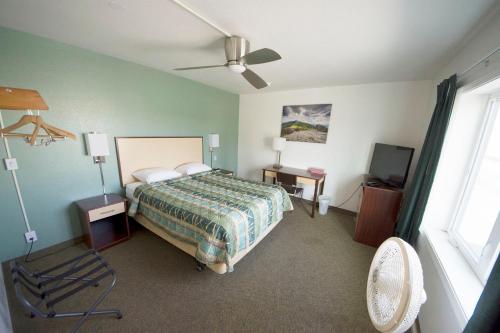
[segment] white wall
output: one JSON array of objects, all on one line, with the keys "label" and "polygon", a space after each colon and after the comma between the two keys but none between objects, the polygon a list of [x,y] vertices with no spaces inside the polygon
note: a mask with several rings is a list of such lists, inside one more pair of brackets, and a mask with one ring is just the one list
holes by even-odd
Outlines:
[{"label": "white wall", "polygon": [[[306,168],[313,166],[325,168],[328,173],[324,193],[332,196],[332,205],[337,205],[349,196],[362,181],[362,174],[367,173],[369,166],[374,143],[379,142],[417,148],[412,169],[415,166],[430,118],[429,101],[433,85],[431,81],[413,81],[329,87],[268,93],[241,95],[240,101],[238,162],[238,175],[258,180],[262,177],[262,168],[275,162],[276,154],[271,148],[272,137],[279,136],[283,105],[332,103],[331,121],[326,144],[287,142],[287,146],[282,155],[282,164],[293,167]],[[356,196],[342,208],[356,212],[358,197]],[[313,191],[310,186],[305,192],[305,197],[309,199]]]},{"label": "white wall", "polygon": [[427,301],[421,307],[418,317],[421,333],[458,333],[462,331],[466,321],[463,314],[459,313],[460,306],[454,306],[455,297],[454,297],[451,285],[446,285],[440,282],[446,279],[446,275],[439,264],[435,259],[433,250],[426,236],[420,236],[418,243],[418,251],[424,275],[424,286],[427,296]]},{"label": "white wall", "polygon": [[[446,278],[444,271],[437,271],[439,268],[439,260],[430,252],[425,249],[424,245],[417,249],[417,250],[424,267],[424,281],[425,287],[429,292],[427,301],[422,307],[419,317],[420,325],[422,329],[422,333],[457,332],[461,332],[463,328],[463,320],[454,312],[449,310],[458,307],[452,302],[456,302],[456,297],[450,297],[449,293],[441,292],[450,289],[449,282]],[[469,40],[465,43],[463,48],[457,52],[454,58],[436,74],[435,80],[435,84],[450,76],[455,73],[461,73],[487,55],[493,50],[500,46],[500,15],[499,4],[495,9],[491,11],[491,17],[487,20],[483,20],[483,25],[476,30],[475,35],[470,36]],[[443,226],[443,221],[436,220],[434,227],[439,228]],[[433,261],[438,264],[436,269],[429,264]],[[423,244],[428,241],[422,238],[418,243]],[[432,104],[436,103],[434,93],[432,99]],[[431,196],[430,200],[439,200],[437,198],[433,199]],[[426,221],[427,225],[432,222]]]},{"label": "white wall", "polygon": [[438,82],[456,73],[461,73],[479,61],[484,57],[497,48],[500,47],[500,3],[490,11],[490,17],[483,19],[481,25],[477,27],[475,34],[471,35],[460,50],[456,52],[454,58],[450,61],[436,74],[435,79]]}]

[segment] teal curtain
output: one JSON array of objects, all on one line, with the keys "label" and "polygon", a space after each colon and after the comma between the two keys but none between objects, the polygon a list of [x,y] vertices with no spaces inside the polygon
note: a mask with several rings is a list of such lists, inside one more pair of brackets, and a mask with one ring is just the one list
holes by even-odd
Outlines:
[{"label": "teal curtain", "polygon": [[413,179],[407,192],[398,217],[396,229],[396,235],[401,238],[414,245],[418,235],[421,222],[427,202],[434,178],[438,163],[447,128],[451,114],[457,89],[456,85],[457,77],[453,75],[438,85],[437,92],[437,101],[422,149]]},{"label": "teal curtain", "polygon": [[472,316],[468,322],[464,330],[464,333],[487,333],[500,332],[500,257],[498,257],[479,300]]}]

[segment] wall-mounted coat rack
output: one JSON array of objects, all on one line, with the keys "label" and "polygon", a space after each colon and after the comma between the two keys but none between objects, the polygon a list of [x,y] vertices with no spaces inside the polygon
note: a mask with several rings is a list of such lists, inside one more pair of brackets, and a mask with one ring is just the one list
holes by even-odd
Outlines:
[{"label": "wall-mounted coat rack", "polygon": [[[3,140],[7,156],[4,160],[6,169],[11,171],[20,206],[26,227],[25,237],[27,242],[32,244],[37,239],[35,231],[32,231],[29,223],[17,177],[16,172],[18,168],[17,160],[12,158],[8,142],[8,137],[14,137],[23,138],[31,145],[47,145],[59,139],[71,138],[76,140],[76,136],[72,133],[46,123],[39,115],[40,111],[45,111],[49,109],[44,100],[36,90],[23,89],[6,87],[0,87],[0,136]],[[18,111],[24,111],[28,114],[22,116],[20,120],[13,124],[7,127],[4,126],[1,110]],[[34,125],[34,130],[29,133],[13,132],[27,125]],[[46,134],[41,134],[43,130]],[[37,144],[37,139],[41,140]]]},{"label": "wall-mounted coat rack", "polygon": [[[28,113],[22,116],[19,121],[9,126],[0,129],[0,134],[7,137],[18,137],[23,138],[32,145],[36,145],[38,137],[41,144],[48,144],[57,140],[68,138],[76,140],[76,136],[70,132],[56,127],[45,122],[39,114],[40,110],[45,111],[49,109],[44,100],[36,90],[23,89],[6,87],[0,87],[0,110],[6,110],[25,111]],[[34,125],[33,131],[28,133],[13,132],[27,125]],[[42,134],[41,130],[46,133]],[[36,110],[36,115],[33,110]]]}]

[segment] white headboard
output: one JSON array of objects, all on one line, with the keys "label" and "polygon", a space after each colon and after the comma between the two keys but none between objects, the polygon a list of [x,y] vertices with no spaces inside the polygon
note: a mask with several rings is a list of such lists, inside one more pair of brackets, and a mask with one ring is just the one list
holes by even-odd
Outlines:
[{"label": "white headboard", "polygon": [[192,162],[198,162],[203,163],[203,137],[116,137],[115,141],[121,185],[123,187],[127,184],[136,181],[132,174],[136,170],[153,167],[164,167],[172,169],[183,163]]}]

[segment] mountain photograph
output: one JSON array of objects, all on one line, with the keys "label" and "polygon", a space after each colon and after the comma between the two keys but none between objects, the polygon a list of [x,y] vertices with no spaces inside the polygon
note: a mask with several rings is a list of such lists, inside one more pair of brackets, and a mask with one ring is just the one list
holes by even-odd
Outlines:
[{"label": "mountain photograph", "polygon": [[287,138],[287,141],[292,141],[316,143],[326,143],[327,136],[330,120],[331,110],[332,104],[315,104],[311,105],[292,105],[283,107],[281,130],[281,137]]}]

